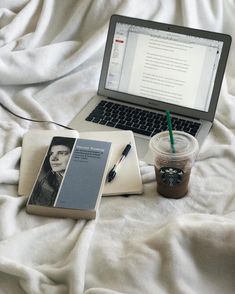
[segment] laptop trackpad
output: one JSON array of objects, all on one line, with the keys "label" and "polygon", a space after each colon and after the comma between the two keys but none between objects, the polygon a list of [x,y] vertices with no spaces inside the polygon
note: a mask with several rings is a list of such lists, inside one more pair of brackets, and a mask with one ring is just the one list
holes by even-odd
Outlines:
[{"label": "laptop trackpad", "polygon": [[146,139],[135,136],[135,140],[137,149],[137,153],[140,160],[144,161],[151,164],[153,163],[152,154],[150,150],[149,149],[149,139]]}]

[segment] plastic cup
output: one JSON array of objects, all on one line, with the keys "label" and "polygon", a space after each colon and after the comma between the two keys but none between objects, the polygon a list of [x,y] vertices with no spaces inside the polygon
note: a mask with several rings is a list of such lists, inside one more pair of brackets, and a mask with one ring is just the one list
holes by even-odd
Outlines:
[{"label": "plastic cup", "polygon": [[191,135],[187,133],[180,131],[173,131],[174,143],[175,149],[175,153],[172,152],[171,142],[170,141],[169,132],[165,131],[157,134],[151,138],[149,143],[149,147],[152,152],[153,156],[155,169],[157,185],[157,192],[163,196],[169,198],[174,198],[176,199],[184,197],[187,194],[191,170],[197,156],[199,148],[198,141]]}]

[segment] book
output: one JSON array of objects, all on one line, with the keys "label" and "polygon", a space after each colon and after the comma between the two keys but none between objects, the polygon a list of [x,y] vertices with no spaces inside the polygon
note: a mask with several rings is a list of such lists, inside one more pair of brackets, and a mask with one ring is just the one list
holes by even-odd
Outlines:
[{"label": "book", "polygon": [[121,153],[127,143],[131,142],[132,148],[122,165],[117,175],[113,181],[109,183],[106,180],[102,195],[107,196],[139,194],[143,192],[142,178],[141,177],[138,158],[135,143],[134,136],[132,131],[127,131],[83,132],[79,132],[75,130],[33,130],[27,132],[23,137],[20,167],[20,173],[18,189],[18,195],[28,196],[31,191],[43,159],[49,144],[53,136],[60,136],[107,141],[111,142],[111,152],[109,166],[109,171],[117,161],[121,155]]},{"label": "book", "polygon": [[33,214],[56,217],[63,217],[92,219],[96,217],[97,210],[99,205],[107,172],[111,143],[109,142],[85,139],[66,137],[57,137],[52,138],[51,142],[48,148],[36,179],[26,205],[26,211]]}]

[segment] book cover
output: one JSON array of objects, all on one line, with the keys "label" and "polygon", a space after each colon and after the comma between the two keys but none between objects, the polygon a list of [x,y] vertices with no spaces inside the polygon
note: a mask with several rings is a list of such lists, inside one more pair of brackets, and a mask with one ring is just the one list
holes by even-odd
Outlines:
[{"label": "book cover", "polygon": [[85,139],[65,137],[53,137],[42,164],[26,206],[26,212],[47,216],[60,217],[83,218],[90,219],[95,218],[99,204],[108,168],[109,158],[111,143],[109,142]]}]

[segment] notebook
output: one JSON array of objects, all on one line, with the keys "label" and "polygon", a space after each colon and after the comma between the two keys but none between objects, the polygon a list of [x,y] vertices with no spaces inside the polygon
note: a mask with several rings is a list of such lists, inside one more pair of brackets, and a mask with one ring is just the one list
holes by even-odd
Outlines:
[{"label": "notebook", "polygon": [[[167,24],[117,15],[113,15],[110,21],[97,95],[93,97],[80,113],[74,118],[70,125],[80,131],[87,131],[91,130],[98,131],[119,129],[132,130],[135,135],[138,157],[150,163],[152,159],[149,153],[148,144],[150,137],[156,133],[167,128],[165,110],[170,110],[173,121],[173,129],[182,130],[190,132],[198,139],[199,145],[203,143],[212,125],[214,118],[231,42],[231,37],[226,34]],[[186,124],[186,128],[182,128],[182,124]]]},{"label": "notebook", "polygon": [[128,143],[131,143],[131,149],[124,161],[121,164],[117,172],[115,179],[111,182],[106,181],[102,195],[105,196],[139,194],[143,193],[143,188],[136,148],[134,136],[132,131],[104,132],[89,132],[79,133],[75,130],[33,130],[26,133],[23,138],[22,151],[20,166],[20,173],[18,189],[18,194],[26,196],[29,195],[32,189],[42,162],[52,138],[55,136],[59,136],[97,140],[111,142],[111,154],[108,171],[112,169],[113,165],[117,162],[121,155],[123,150]]}]

